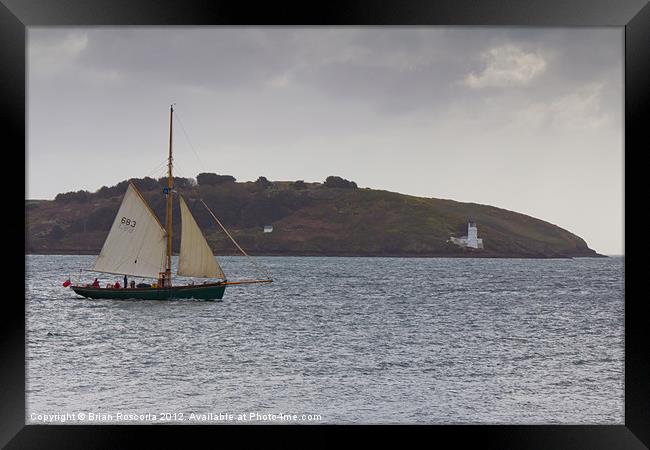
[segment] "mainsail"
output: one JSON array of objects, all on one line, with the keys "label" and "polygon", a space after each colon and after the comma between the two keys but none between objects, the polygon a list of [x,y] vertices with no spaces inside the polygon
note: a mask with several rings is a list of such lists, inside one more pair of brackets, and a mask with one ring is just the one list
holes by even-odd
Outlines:
[{"label": "mainsail", "polygon": [[92,271],[155,278],[159,278],[159,273],[165,271],[166,243],[166,232],[153,212],[133,184],[129,183],[128,187],[119,210],[101,251],[94,265]]},{"label": "mainsail", "polygon": [[178,275],[203,278],[218,278],[225,279],[225,275],[213,254],[206,240],[182,197],[179,196],[182,226],[181,233],[181,243],[178,270]]}]

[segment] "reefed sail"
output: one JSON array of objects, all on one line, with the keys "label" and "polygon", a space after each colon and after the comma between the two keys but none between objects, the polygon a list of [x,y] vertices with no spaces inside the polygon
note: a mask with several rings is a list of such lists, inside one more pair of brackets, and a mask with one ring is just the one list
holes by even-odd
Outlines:
[{"label": "reefed sail", "polygon": [[184,276],[204,278],[216,278],[225,279],[225,276],[206,240],[192,215],[183,198],[179,196],[182,226],[181,235],[181,243],[178,270],[178,275]]},{"label": "reefed sail", "polygon": [[158,278],[160,272],[165,271],[166,245],[166,232],[153,212],[133,184],[129,183],[121,205],[101,251],[93,267],[93,271],[153,278]]}]

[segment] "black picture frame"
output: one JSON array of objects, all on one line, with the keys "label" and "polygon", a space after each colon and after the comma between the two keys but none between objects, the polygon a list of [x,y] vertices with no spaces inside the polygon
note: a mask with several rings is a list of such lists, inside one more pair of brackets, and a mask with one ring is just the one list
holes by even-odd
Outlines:
[{"label": "black picture frame", "polygon": [[[287,3],[268,2],[253,6],[247,3],[231,1],[115,0],[0,0],[0,94],[3,140],[13,145],[1,145],[5,169],[11,160],[11,171],[19,178],[19,148],[26,148],[26,26],[152,25],[464,25],[584,27],[593,26],[625,27],[625,233],[630,237],[635,223],[628,215],[628,195],[637,189],[644,167],[640,158],[649,147],[645,119],[650,108],[650,5],[647,0],[534,0],[374,1],[370,0]],[[384,437],[389,432],[406,430],[409,435],[416,431],[432,444],[451,438],[459,446],[472,442],[488,448],[565,448],[578,449],[647,448],[650,444],[650,351],[639,265],[639,254],[647,245],[625,247],[625,425],[480,425],[383,427],[371,426],[374,437]],[[61,448],[130,447],[134,437],[156,436],[171,444],[174,437],[183,442],[199,433],[223,435],[226,430],[236,435],[237,446],[250,444],[249,427],[235,426],[114,426],[77,425],[63,426],[25,425],[25,304],[13,290],[20,290],[18,280],[25,266],[7,264],[5,275],[12,282],[5,294],[0,332],[2,355],[0,394],[0,444],[12,448]],[[344,427],[342,426],[257,426],[254,431],[267,435],[280,435],[285,440],[307,432],[319,434]],[[24,200],[9,195],[5,178],[5,199],[25,217]],[[3,237],[15,235],[19,225],[5,217]],[[366,429],[370,426],[357,426],[353,430]]]}]

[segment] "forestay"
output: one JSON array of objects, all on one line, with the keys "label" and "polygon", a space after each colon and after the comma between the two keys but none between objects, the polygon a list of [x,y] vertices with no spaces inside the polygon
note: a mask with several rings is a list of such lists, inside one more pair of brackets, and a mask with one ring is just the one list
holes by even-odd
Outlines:
[{"label": "forestay", "polygon": [[225,275],[213,254],[206,240],[182,197],[179,197],[180,203],[181,219],[182,223],[180,252],[178,270],[178,275],[184,276],[206,278],[216,278],[225,279]]},{"label": "forestay", "polygon": [[160,272],[165,271],[166,245],[166,232],[153,212],[133,184],[129,183],[127,190],[104,245],[93,267],[93,271],[153,278],[158,278]]}]

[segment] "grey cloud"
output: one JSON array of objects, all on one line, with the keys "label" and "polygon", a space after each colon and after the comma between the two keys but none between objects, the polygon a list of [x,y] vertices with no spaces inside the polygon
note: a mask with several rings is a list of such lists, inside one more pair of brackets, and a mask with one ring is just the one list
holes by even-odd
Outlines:
[{"label": "grey cloud", "polygon": [[[260,90],[269,87],[291,87],[311,89],[322,96],[362,101],[374,105],[378,111],[391,114],[421,109],[444,112],[450,103],[476,97],[474,93],[468,93],[459,82],[472,73],[480,73],[484,68],[483,54],[515,42],[522,48],[533,47],[531,54],[551,54],[544,69],[544,82],[526,94],[530,97],[547,98],[575,88],[586,81],[608,81],[612,58],[619,56],[618,48],[598,30],[584,31],[578,40],[569,31],[471,28],[361,28],[357,29],[285,28],[180,28],[165,29],[87,29],[88,43],[75,60],[75,69],[113,74],[113,78],[152,84],[183,86],[215,92],[242,89]],[[40,41],[65,40],[70,35],[70,30],[33,30],[34,45]],[[481,96],[504,94],[485,92]],[[585,64],[570,64],[583,59]]]}]

